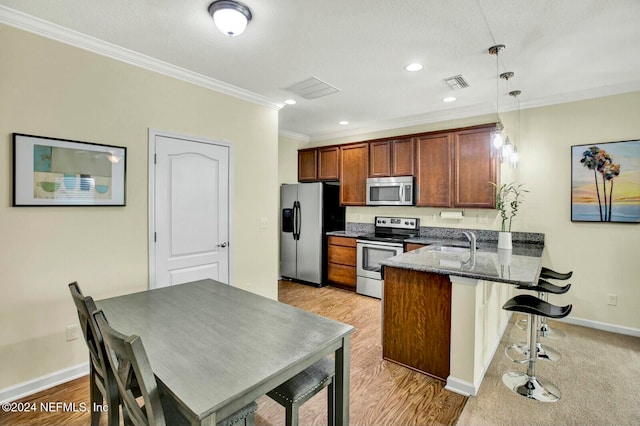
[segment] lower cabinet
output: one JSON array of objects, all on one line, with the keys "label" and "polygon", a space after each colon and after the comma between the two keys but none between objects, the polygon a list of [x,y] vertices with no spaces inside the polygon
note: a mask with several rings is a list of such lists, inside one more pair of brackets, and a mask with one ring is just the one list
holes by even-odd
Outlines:
[{"label": "lower cabinet", "polygon": [[356,285],[356,238],[329,236],[327,246],[327,259],[328,263],[327,268],[327,278],[329,284],[353,290],[355,291]]},{"label": "lower cabinet", "polygon": [[404,251],[407,252],[415,250],[426,246],[427,245],[416,243],[405,243],[405,247]]}]

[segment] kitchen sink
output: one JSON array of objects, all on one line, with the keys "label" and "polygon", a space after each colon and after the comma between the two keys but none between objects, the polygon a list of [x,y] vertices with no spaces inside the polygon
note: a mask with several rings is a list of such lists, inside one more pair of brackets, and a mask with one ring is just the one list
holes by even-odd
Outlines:
[{"label": "kitchen sink", "polygon": [[470,252],[470,248],[466,247],[444,246],[432,246],[434,247],[430,247],[428,251],[432,252],[451,253],[466,253]]}]

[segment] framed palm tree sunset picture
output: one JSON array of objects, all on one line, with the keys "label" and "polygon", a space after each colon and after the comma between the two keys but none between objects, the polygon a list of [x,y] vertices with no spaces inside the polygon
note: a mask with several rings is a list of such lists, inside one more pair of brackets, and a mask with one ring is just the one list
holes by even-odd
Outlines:
[{"label": "framed palm tree sunset picture", "polygon": [[571,220],[575,222],[603,222],[640,223],[640,140],[623,141],[571,146],[571,166],[572,172],[571,195]]}]

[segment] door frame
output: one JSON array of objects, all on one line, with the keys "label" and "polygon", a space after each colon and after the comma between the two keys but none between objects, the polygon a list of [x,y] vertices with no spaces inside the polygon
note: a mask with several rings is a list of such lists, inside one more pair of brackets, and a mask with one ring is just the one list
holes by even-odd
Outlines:
[{"label": "door frame", "polygon": [[229,285],[232,285],[233,273],[232,269],[233,261],[233,218],[234,182],[233,178],[234,174],[234,152],[233,145],[229,142],[221,140],[210,139],[175,133],[149,128],[148,133],[148,246],[149,279],[148,284],[149,289],[156,289],[156,247],[154,237],[156,226],[155,207],[155,140],[157,136],[166,137],[175,139],[221,146],[228,148],[229,157],[228,174],[227,180],[229,189],[228,194],[228,234],[229,238],[228,253],[228,269]]}]

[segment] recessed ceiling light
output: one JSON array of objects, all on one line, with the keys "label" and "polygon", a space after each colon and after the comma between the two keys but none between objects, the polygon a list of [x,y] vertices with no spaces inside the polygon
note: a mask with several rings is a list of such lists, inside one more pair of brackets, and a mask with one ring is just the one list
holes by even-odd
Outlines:
[{"label": "recessed ceiling light", "polygon": [[344,125],[348,125],[349,123],[348,121],[344,120],[342,121],[341,121],[337,124]]},{"label": "recessed ceiling light", "polygon": [[296,101],[293,99],[287,99],[283,102],[288,105],[292,105],[296,104]]},{"label": "recessed ceiling light", "polygon": [[418,63],[413,63],[408,65],[404,68],[408,71],[413,72],[418,71],[423,69],[423,65]]},{"label": "recessed ceiling light", "polygon": [[446,97],[442,99],[444,103],[445,102],[452,102],[456,100],[456,98],[452,96],[448,96],[450,97]]}]

